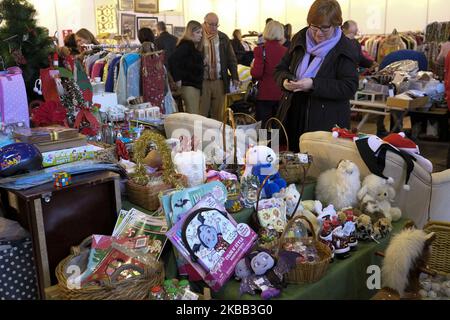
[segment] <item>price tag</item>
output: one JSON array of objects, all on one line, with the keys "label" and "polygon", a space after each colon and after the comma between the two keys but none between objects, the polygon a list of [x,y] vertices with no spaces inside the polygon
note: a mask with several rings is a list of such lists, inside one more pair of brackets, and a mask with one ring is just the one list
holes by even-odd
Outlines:
[{"label": "price tag", "polygon": [[309,158],[308,154],[305,154],[299,153],[298,156],[300,163],[304,164],[308,164],[309,162]]}]

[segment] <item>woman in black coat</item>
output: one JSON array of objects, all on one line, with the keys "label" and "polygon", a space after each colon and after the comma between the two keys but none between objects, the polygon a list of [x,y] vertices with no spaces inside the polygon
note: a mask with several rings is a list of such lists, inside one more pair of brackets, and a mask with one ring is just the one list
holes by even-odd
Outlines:
[{"label": "woman in black coat", "polygon": [[200,99],[204,73],[204,60],[202,52],[202,42],[203,32],[202,25],[196,21],[190,21],[183,36],[180,40],[174,52],[169,59],[169,70],[180,91],[184,104],[185,112],[195,114],[200,114]]},{"label": "woman in black coat", "polygon": [[299,152],[299,138],[304,132],[319,131],[329,131],[336,125],[345,128],[350,128],[350,107],[349,100],[353,98],[358,86],[357,55],[352,48],[349,39],[343,35],[340,26],[342,22],[342,13],[338,2],[334,0],[316,0],[311,7],[307,19],[309,26],[298,33],[294,36],[290,49],[276,68],[275,77],[278,84],[283,88],[284,92],[277,116],[285,125],[288,132],[290,144],[289,150]]}]

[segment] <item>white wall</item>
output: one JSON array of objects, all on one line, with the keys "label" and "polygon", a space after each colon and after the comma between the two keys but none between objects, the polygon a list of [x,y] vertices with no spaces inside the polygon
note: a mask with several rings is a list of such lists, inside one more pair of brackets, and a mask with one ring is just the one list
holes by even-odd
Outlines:
[{"label": "white wall", "polygon": [[[295,32],[306,26],[306,15],[313,0],[175,0],[177,7],[176,11],[164,14],[152,15],[175,26],[183,26],[191,19],[202,22],[205,14],[211,11],[218,13],[220,20],[220,30],[230,35],[234,29],[239,28],[245,33],[249,31],[263,31],[265,19],[271,17],[283,23],[291,23]],[[344,20],[351,19],[358,21],[361,32],[368,34],[379,33],[390,33],[395,27],[398,31],[419,30],[424,30],[426,24],[435,21],[450,21],[450,6],[448,0],[338,0],[341,5]],[[48,28],[52,34],[56,31],[58,25],[60,33],[65,29],[71,29],[75,31],[83,27],[95,32],[96,28],[95,17],[95,6],[110,3],[118,4],[116,0],[28,0],[36,6],[39,23]],[[136,16],[151,16],[137,13]]]}]

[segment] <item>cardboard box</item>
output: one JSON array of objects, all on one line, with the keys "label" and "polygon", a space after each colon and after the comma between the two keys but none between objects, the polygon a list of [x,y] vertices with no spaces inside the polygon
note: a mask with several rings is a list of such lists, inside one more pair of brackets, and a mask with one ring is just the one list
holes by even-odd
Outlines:
[{"label": "cardboard box", "polygon": [[427,105],[429,101],[429,96],[424,96],[426,97],[421,97],[411,100],[400,99],[395,97],[390,97],[388,98],[386,103],[388,107],[396,107],[406,109],[410,109],[421,108]]},{"label": "cardboard box", "polygon": [[43,159],[43,167],[50,167],[54,166],[73,162],[77,161],[84,160],[94,159],[95,155],[95,151],[96,152],[103,149],[93,145],[88,144],[88,145],[81,147],[72,148],[54,151],[42,153]]}]

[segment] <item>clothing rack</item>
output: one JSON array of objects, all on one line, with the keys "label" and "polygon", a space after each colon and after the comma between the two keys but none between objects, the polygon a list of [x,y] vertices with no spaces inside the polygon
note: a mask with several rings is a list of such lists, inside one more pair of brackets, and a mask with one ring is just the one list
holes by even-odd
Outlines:
[{"label": "clothing rack", "polygon": [[142,45],[140,44],[102,44],[96,45],[90,44],[81,45],[89,50],[100,49],[138,49],[142,47]]}]

